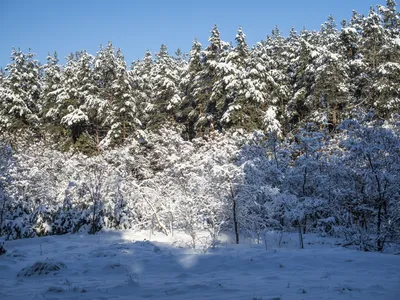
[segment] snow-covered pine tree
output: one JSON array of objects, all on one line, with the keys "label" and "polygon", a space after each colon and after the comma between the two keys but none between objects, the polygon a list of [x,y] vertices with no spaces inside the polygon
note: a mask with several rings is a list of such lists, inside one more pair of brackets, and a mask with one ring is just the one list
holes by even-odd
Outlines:
[{"label": "snow-covered pine tree", "polygon": [[302,30],[299,36],[299,41],[295,40],[295,44],[299,44],[296,52],[292,57],[291,66],[293,70],[292,77],[293,93],[292,98],[287,105],[290,109],[291,123],[296,124],[306,124],[312,105],[310,99],[310,95],[312,95],[312,87],[315,75],[315,67],[314,63],[317,53],[314,49],[315,48],[311,43],[311,33],[305,30]]},{"label": "snow-covered pine tree", "polygon": [[385,60],[383,53],[384,45],[387,41],[387,37],[381,22],[381,16],[371,7],[367,16],[363,19],[362,28],[362,34],[360,40],[360,53],[363,57],[365,78],[362,84],[362,88],[361,92],[367,108],[368,109],[380,108],[377,100],[379,91],[374,86],[374,84],[380,74],[378,74],[378,68]]},{"label": "snow-covered pine tree", "polygon": [[[278,26],[276,26],[272,33],[272,43],[268,49],[272,54],[273,57],[276,62],[276,67],[273,76],[274,79],[277,84],[277,87],[275,93],[278,100],[278,105],[280,113],[283,118],[281,122],[285,124],[284,112],[285,108],[290,97],[290,72],[289,65],[291,54],[292,54],[288,45],[283,35]],[[290,36],[295,40],[295,33],[290,31]]]},{"label": "snow-covered pine tree", "polygon": [[195,39],[193,42],[191,50],[189,54],[189,59],[187,67],[184,72],[180,83],[183,94],[181,106],[181,111],[182,117],[181,121],[186,125],[186,131],[185,133],[189,139],[195,138],[196,134],[195,125],[197,121],[199,112],[195,109],[197,104],[194,94],[194,89],[198,86],[200,77],[198,77],[204,65],[202,62],[202,45]]},{"label": "snow-covered pine tree", "polygon": [[337,25],[332,15],[329,15],[327,20],[321,26],[318,37],[319,39],[318,43],[321,47],[323,45],[332,51],[337,51],[337,40],[338,34]]},{"label": "snow-covered pine tree", "polygon": [[42,108],[41,99],[42,88],[41,67],[39,62],[34,59],[35,54],[31,52],[25,53],[19,49],[17,50],[13,48],[11,55],[12,62],[6,66],[7,76],[3,80],[2,89],[0,92],[0,111],[2,127],[12,131],[27,127],[38,128],[39,124],[39,114]]},{"label": "snow-covered pine tree", "polygon": [[175,113],[182,101],[182,93],[179,87],[179,84],[183,71],[182,65],[177,62],[174,58],[169,55],[166,45],[161,45],[160,50],[156,55],[156,60],[153,70],[152,68],[153,73],[154,91],[154,97],[153,104],[154,108],[151,120],[150,127],[159,127],[161,124],[175,120]]},{"label": "snow-covered pine tree", "polygon": [[312,120],[324,126],[329,125],[334,128],[340,123],[341,118],[340,113],[344,109],[345,105],[351,101],[349,90],[349,69],[346,58],[339,54],[331,52],[328,47],[322,46],[314,50],[318,53],[315,62],[315,81],[313,86],[312,107],[318,108],[312,115]]},{"label": "snow-covered pine tree", "polygon": [[[79,109],[86,117],[86,121],[80,125],[82,125],[83,134],[80,137],[77,147],[86,147],[85,151],[87,154],[92,153],[97,150],[99,151],[100,134],[101,128],[100,126],[104,118],[106,102],[105,100],[101,99],[100,92],[98,85],[98,78],[96,77],[95,66],[95,57],[89,54],[85,51],[81,51],[79,58],[76,72],[76,78],[78,83],[77,90],[79,101]],[[78,121],[80,117],[80,113],[78,110]]]},{"label": "snow-covered pine tree", "polygon": [[274,132],[279,135],[290,130],[288,127],[288,117],[286,112],[288,108],[288,104],[291,93],[290,80],[289,73],[290,75],[289,67],[291,50],[286,43],[278,26],[275,27],[270,36],[267,37],[264,48],[265,53],[264,56],[265,63],[267,70],[267,76],[264,80],[264,83],[267,87],[268,92],[266,93],[267,97],[266,105],[264,109],[264,126],[268,132]]},{"label": "snow-covered pine tree", "polygon": [[342,22],[342,27],[339,34],[340,42],[338,46],[338,54],[347,61],[348,69],[348,74],[347,85],[349,89],[349,100],[346,106],[346,110],[342,112],[343,117],[351,117],[353,109],[355,108],[359,110],[363,100],[361,96],[361,89],[365,80],[364,71],[365,66],[362,55],[359,54],[361,31],[361,17],[357,12],[353,11],[353,16],[350,22]]},{"label": "snow-covered pine tree", "polygon": [[104,120],[103,124],[107,126],[108,130],[105,139],[101,141],[102,147],[117,143],[124,143],[128,135],[140,122],[137,118],[136,103],[139,93],[133,90],[131,84],[125,61],[121,51],[116,49],[109,43],[106,47],[101,49],[96,57],[95,68],[95,72],[97,79],[99,94],[97,101],[93,103],[92,107],[100,118],[96,125],[101,124],[99,121]]},{"label": "snow-covered pine tree", "polygon": [[[77,98],[76,90],[77,82],[75,79],[75,73],[77,62],[72,52],[66,59],[66,65],[57,67],[58,59],[49,55],[47,58],[47,63],[44,67],[45,71],[44,102],[45,104],[43,114],[45,115],[46,121],[55,124],[61,124],[61,119],[68,113],[67,110],[71,98]],[[56,83],[58,75],[59,77],[59,84]]]},{"label": "snow-covered pine tree", "polygon": [[53,56],[49,53],[47,57],[47,63],[43,67],[44,72],[43,93],[43,107],[42,114],[46,115],[49,110],[56,106],[57,96],[57,91],[59,91],[62,85],[61,80],[61,66],[60,68],[57,52],[54,52]]},{"label": "snow-covered pine tree", "polygon": [[11,166],[12,162],[12,156],[13,152],[11,146],[3,137],[0,141],[0,236],[2,236],[6,218],[8,217],[10,206],[6,192],[6,185],[9,180],[9,170]]},{"label": "snow-covered pine tree", "polygon": [[88,132],[89,124],[88,108],[85,106],[85,102],[89,94],[93,93],[93,75],[92,71],[93,65],[93,56],[87,53],[87,51],[80,51],[74,56],[70,55],[68,59],[67,64],[64,70],[65,79],[63,80],[64,86],[64,91],[58,95],[58,101],[59,105],[58,109],[61,113],[61,119],[60,123],[67,129],[75,148],[86,153],[93,153],[96,146]]},{"label": "snow-covered pine tree", "polygon": [[382,16],[382,20],[383,26],[391,38],[398,38],[400,33],[400,15],[398,11],[397,13],[397,4],[395,0],[386,0],[386,6],[380,5],[377,6],[379,12]]},{"label": "snow-covered pine tree", "polygon": [[215,105],[216,120],[215,125],[219,127],[219,123],[225,127],[244,125],[245,121],[244,119],[251,119],[251,116],[245,114],[246,104],[244,93],[244,76],[246,60],[249,54],[249,50],[245,39],[246,37],[241,28],[239,28],[236,37],[237,46],[219,59],[216,65],[216,71],[218,75],[215,80],[212,87],[212,92],[209,101]]},{"label": "snow-covered pine tree", "polygon": [[385,38],[384,36],[382,47],[378,54],[383,57],[376,68],[376,73],[373,79],[372,86],[372,90],[375,96],[373,104],[376,110],[376,113],[381,117],[387,118],[395,111],[400,111],[400,81],[395,79],[400,77],[400,20],[399,15],[396,11],[396,3],[391,0],[387,0],[387,7],[378,6],[378,10],[381,14],[381,21],[383,25]]},{"label": "snow-covered pine tree", "polygon": [[42,98],[43,106],[40,115],[43,125],[43,135],[44,135],[57,143],[64,142],[67,137],[64,127],[61,124],[61,112],[63,105],[65,106],[64,100],[68,97],[64,87],[63,79],[65,79],[62,69],[62,67],[59,63],[57,52],[52,55],[48,54],[47,58],[47,62],[43,67],[44,71],[43,90]]},{"label": "snow-covered pine tree", "polygon": [[154,106],[153,102],[154,96],[154,81],[152,76],[154,64],[151,52],[147,50],[142,60],[139,60],[133,63],[129,72],[128,70],[130,83],[132,88],[137,96],[136,99],[137,114],[141,124],[142,124],[142,128],[146,128],[151,120],[152,110],[153,112]]},{"label": "snow-covered pine tree", "polygon": [[301,45],[301,40],[298,35],[296,30],[292,27],[284,43],[286,47],[287,66],[287,70],[286,74],[288,82],[288,97],[286,105],[282,116],[284,120],[286,120],[285,128],[285,132],[290,133],[294,125],[294,120],[297,120],[296,103],[294,100],[295,82],[299,65],[299,61]]},{"label": "snow-covered pine tree", "polygon": [[219,121],[217,115],[218,115],[215,101],[210,101],[211,96],[214,83],[218,80],[220,75],[217,69],[217,65],[227,48],[227,44],[221,41],[220,34],[217,25],[214,25],[209,38],[209,45],[201,53],[201,60],[203,67],[199,73],[196,81],[196,85],[193,87],[194,109],[196,111],[190,114],[197,115],[197,119],[195,123],[195,129],[198,134],[207,132],[215,127],[215,123]]}]

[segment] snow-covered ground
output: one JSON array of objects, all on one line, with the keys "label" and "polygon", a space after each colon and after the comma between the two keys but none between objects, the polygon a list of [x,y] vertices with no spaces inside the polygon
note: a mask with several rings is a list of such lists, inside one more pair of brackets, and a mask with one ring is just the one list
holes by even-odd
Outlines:
[{"label": "snow-covered ground", "polygon": [[[268,234],[268,251],[263,244],[246,243],[235,246],[229,236],[221,236],[222,242],[214,249],[206,251],[189,249],[186,245],[188,238],[182,234],[172,237],[166,237],[160,234],[152,237],[151,241],[146,241],[148,234],[129,231],[103,232],[93,236],[85,235],[68,235],[19,240],[6,242],[8,252],[0,257],[0,299],[41,299],[45,300],[58,299],[247,299],[282,299],[373,299],[400,300],[400,256],[391,254],[367,253],[335,246],[335,239],[322,239],[312,235],[305,235],[305,249],[298,249],[296,234],[284,234],[281,244],[276,234]],[[37,262],[47,260],[66,264],[56,274],[21,276],[21,270]]]}]

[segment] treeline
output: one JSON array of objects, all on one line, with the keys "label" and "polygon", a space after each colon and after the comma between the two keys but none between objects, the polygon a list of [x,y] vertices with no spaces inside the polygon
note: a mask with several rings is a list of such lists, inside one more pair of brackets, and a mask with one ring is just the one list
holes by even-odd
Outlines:
[{"label": "treeline", "polygon": [[356,111],[374,111],[375,117],[385,119],[394,112],[399,111],[400,99],[400,23],[395,1],[388,0],[386,5],[371,9],[366,17],[355,12],[349,22],[343,21],[339,30],[331,15],[318,32],[305,30],[298,33],[293,29],[287,37],[283,37],[277,26],[265,40],[250,48],[246,43],[245,35],[240,27],[236,39],[236,46],[221,40],[217,25],[212,29],[209,44],[205,47],[195,41],[188,56],[179,51],[173,56],[169,55],[165,44],[154,56],[148,51],[142,60],[133,62],[129,69],[126,65],[123,54],[110,43],[94,56],[84,51],[71,54],[64,65],[60,65],[56,54],[48,56],[47,63],[42,65],[34,59],[34,54],[13,49],[10,63],[0,77],[0,129],[13,133],[28,128],[40,135],[50,135],[61,144],[60,149],[67,150],[76,147],[86,153],[94,152],[107,146],[121,144],[138,129],[157,128],[166,123],[174,123],[184,126],[183,134],[187,140],[212,131],[232,128],[255,129],[274,131],[283,136],[311,121],[332,130],[344,119],[354,117]]}]

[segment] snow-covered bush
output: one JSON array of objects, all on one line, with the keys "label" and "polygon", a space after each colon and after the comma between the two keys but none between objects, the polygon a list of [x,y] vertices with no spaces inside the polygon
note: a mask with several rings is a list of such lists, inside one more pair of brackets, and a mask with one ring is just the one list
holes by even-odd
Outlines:
[{"label": "snow-covered bush", "polygon": [[26,214],[26,215],[9,220],[6,219],[5,222],[3,229],[3,233],[6,239],[10,240],[15,239],[27,238],[31,238],[36,236],[36,233],[34,229],[31,225],[28,214]]},{"label": "snow-covered bush", "polygon": [[398,227],[400,215],[398,208],[400,198],[398,181],[400,172],[400,148],[399,123],[385,124],[379,121],[372,122],[368,120],[359,122],[352,120],[345,121],[340,127],[343,137],[340,145],[344,151],[343,161],[351,178],[351,182],[354,188],[353,197],[349,198],[341,197],[339,207],[349,207],[353,216],[350,228],[356,227],[358,232],[365,232],[373,242],[375,250],[382,251],[387,241],[399,241],[395,233]]},{"label": "snow-covered bush", "polygon": [[199,231],[209,231],[209,245],[216,245],[221,230],[234,230],[239,243],[239,232],[260,242],[265,231],[271,230],[284,231],[296,227],[326,235],[339,235],[354,239],[347,242],[360,245],[375,244],[370,250],[381,250],[385,243],[395,243],[399,241],[398,187],[396,183],[400,172],[398,157],[399,130],[395,121],[383,124],[346,121],[334,138],[319,131],[311,124],[290,139],[280,140],[276,135],[257,132],[251,135],[239,130],[212,134],[208,137],[185,141],[178,128],[160,127],[158,132],[142,131],[137,133],[137,139],[128,139],[125,145],[112,150],[105,150],[94,157],[55,151],[40,143],[33,143],[22,151],[11,152],[7,160],[2,159],[2,193],[0,198],[3,236],[9,239],[79,232],[95,233],[103,228],[120,229],[156,230],[172,236],[176,230],[182,230],[192,237],[193,245],[199,242]]},{"label": "snow-covered bush", "polygon": [[22,269],[18,274],[17,276],[20,277],[28,277],[38,275],[56,274],[60,272],[62,270],[67,268],[65,264],[61,262],[51,260],[47,259],[49,260],[35,262],[34,264]]}]

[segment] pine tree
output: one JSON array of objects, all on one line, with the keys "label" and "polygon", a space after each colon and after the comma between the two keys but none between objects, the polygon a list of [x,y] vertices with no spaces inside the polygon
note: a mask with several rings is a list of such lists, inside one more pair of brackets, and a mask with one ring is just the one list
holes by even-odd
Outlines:
[{"label": "pine tree", "polygon": [[52,57],[49,53],[47,57],[47,63],[43,67],[44,71],[43,94],[43,108],[40,115],[44,126],[43,131],[45,132],[51,132],[50,137],[53,138],[58,142],[65,139],[65,131],[61,123],[60,108],[62,107],[63,97],[67,95],[64,88],[63,75],[56,51]]},{"label": "pine tree", "polygon": [[[266,118],[267,123],[274,124],[279,127],[279,132],[284,130],[288,131],[287,127],[288,119],[286,112],[288,109],[288,105],[291,94],[290,77],[289,78],[290,67],[289,63],[291,58],[290,49],[286,43],[277,25],[272,32],[270,42],[266,44],[268,73],[271,79],[267,83],[270,88],[268,103],[268,114],[266,114],[267,120]],[[269,121],[267,121],[269,115],[271,116],[272,111],[274,111],[276,115],[276,119],[274,118]],[[293,37],[294,32],[292,32],[292,39]]]},{"label": "pine tree", "polygon": [[62,91],[61,73],[61,69],[59,63],[58,57],[56,51],[52,57],[49,53],[47,59],[47,63],[43,66],[44,72],[43,100],[43,109],[42,114],[45,115],[56,106],[57,99],[57,95]]},{"label": "pine tree", "polygon": [[182,102],[180,110],[182,115],[180,120],[186,124],[186,134],[188,139],[192,139],[196,136],[195,125],[199,115],[196,109],[196,100],[194,96],[194,89],[198,86],[199,82],[199,75],[205,65],[202,62],[202,45],[195,39],[193,42],[191,50],[189,54],[189,59],[187,67],[184,72],[180,83],[182,92],[183,92]]},{"label": "pine tree", "polygon": [[328,49],[331,51],[335,51],[337,43],[336,44],[338,34],[337,27],[337,25],[332,15],[329,15],[328,19],[322,24],[319,37],[320,37],[319,45],[324,45]]},{"label": "pine tree", "polygon": [[121,143],[125,142],[128,135],[135,127],[136,125],[140,123],[136,117],[136,98],[132,90],[129,76],[124,58],[120,50],[115,50],[111,42],[105,48],[101,48],[96,58],[94,71],[96,75],[97,87],[99,91],[99,95],[95,100],[91,106],[93,110],[93,118],[97,135],[99,124],[104,124],[108,129],[106,137],[101,143],[103,147],[116,142]]},{"label": "pine tree", "polygon": [[370,74],[376,71],[379,64],[383,59],[381,51],[386,39],[385,30],[381,23],[381,19],[378,13],[371,7],[369,13],[363,20],[362,28],[363,32],[361,39],[361,51],[364,57],[364,61],[366,64],[369,70],[368,70]]},{"label": "pine tree", "polygon": [[233,126],[248,129],[260,128],[261,112],[258,106],[266,101],[262,89],[262,84],[261,79],[251,62],[252,59],[250,50],[246,42],[246,36],[240,26],[236,36],[236,47],[227,53],[227,54],[217,65],[217,70],[220,75],[218,80],[214,84],[211,99],[215,99],[216,105],[221,116],[220,120],[221,124],[227,127]]},{"label": "pine tree", "polygon": [[114,102],[111,105],[109,115],[105,120],[111,124],[112,135],[121,137],[120,142],[124,143],[127,138],[128,134],[135,130],[136,127],[141,125],[141,124],[137,117],[137,109],[136,104],[140,96],[139,92],[132,89],[131,83],[124,59],[120,50],[118,50],[116,54],[117,62],[118,64],[116,72],[116,77],[112,87],[115,98]]},{"label": "pine tree", "polygon": [[361,38],[363,33],[363,29],[362,25],[364,16],[359,14],[354,10],[350,22],[342,22],[342,28],[339,34],[340,42],[338,45],[338,54],[339,54],[346,59],[349,69],[348,75],[349,77],[348,82],[350,99],[349,100],[346,111],[344,111],[344,115],[350,117],[353,110],[361,110],[365,104],[362,93],[362,89],[366,83],[365,68],[364,58],[362,52],[360,52],[361,46]]},{"label": "pine tree", "polygon": [[81,51],[76,53],[75,57],[71,55],[68,60],[67,65],[64,70],[64,93],[60,94],[58,100],[61,123],[63,125],[69,130],[73,143],[75,143],[79,140],[79,148],[83,142],[83,147],[89,146],[91,148],[93,142],[89,135],[81,135],[88,131],[90,122],[88,107],[86,103],[94,89],[92,67],[93,69],[93,56],[84,51]]},{"label": "pine tree", "polygon": [[314,51],[314,46],[308,41],[311,41],[311,34],[307,31],[303,30],[300,35],[299,40],[299,49],[297,50],[291,63],[291,67],[293,71],[292,83],[293,87],[293,95],[288,104],[291,114],[290,113],[291,118],[290,122],[294,124],[301,122],[306,122],[313,105],[311,98],[312,94],[312,86],[315,79],[315,61],[317,52]]},{"label": "pine tree", "polygon": [[3,69],[1,67],[0,70],[0,86],[3,86],[6,78],[6,75]]},{"label": "pine tree", "polygon": [[224,42],[221,41],[220,34],[217,25],[212,28],[208,46],[201,54],[201,60],[203,67],[199,73],[194,87],[193,86],[194,108],[195,112],[191,113],[198,116],[195,125],[195,130],[199,133],[203,133],[208,131],[213,128],[218,121],[216,105],[215,101],[210,101],[211,96],[214,84],[218,79],[219,73],[218,75],[217,65],[223,56],[227,46]]},{"label": "pine tree", "polygon": [[396,2],[392,0],[387,0],[387,7],[378,6],[378,10],[381,14],[381,18],[384,30],[384,35],[382,47],[378,55],[382,57],[376,69],[376,75],[373,79],[371,90],[372,90],[375,96],[375,100],[373,104],[378,114],[382,117],[388,118],[394,111],[399,111],[400,107],[400,81],[396,79],[400,77],[400,20],[399,15],[396,11]]},{"label": "pine tree", "polygon": [[163,123],[169,120],[174,122],[175,118],[175,113],[182,101],[182,94],[179,87],[179,84],[183,71],[179,63],[168,54],[167,47],[163,44],[156,56],[156,62],[153,69],[153,79],[155,92],[153,101],[154,109],[152,117],[152,122],[151,126],[155,126],[158,127],[160,123]]},{"label": "pine tree", "polygon": [[142,60],[139,60],[133,63],[129,72],[128,70],[129,79],[131,86],[133,90],[137,95],[136,100],[136,105],[138,113],[138,117],[143,128],[147,128],[151,120],[152,112],[154,109],[153,98],[154,100],[154,84],[152,75],[154,65],[152,55],[149,50],[147,50]]},{"label": "pine tree", "polygon": [[339,54],[330,52],[327,47],[317,48],[318,56],[316,60],[315,73],[315,82],[313,86],[313,107],[317,109],[313,116],[312,120],[326,125],[328,123],[335,127],[340,123],[340,113],[344,107],[350,100],[349,87],[349,68],[346,59]]},{"label": "pine tree", "polygon": [[215,123],[218,127],[223,126],[227,127],[232,126],[240,126],[243,120],[245,107],[243,90],[245,66],[249,54],[249,50],[246,41],[245,42],[246,37],[240,26],[235,39],[236,39],[237,46],[231,50],[217,62],[216,67],[217,77],[213,84],[212,91],[210,98],[210,102],[215,104]]},{"label": "pine tree", "polygon": [[8,128],[8,130],[16,130],[25,127],[32,126],[33,128],[38,127],[40,121],[38,117],[43,105],[40,103],[42,88],[41,67],[38,61],[34,60],[35,54],[30,52],[24,53],[19,49],[17,50],[13,48],[11,56],[12,62],[5,67],[8,74],[3,81],[3,88],[0,95],[1,99],[1,106],[0,110],[2,126]]},{"label": "pine tree", "polygon": [[367,75],[363,83],[361,92],[363,99],[365,99],[367,108],[376,110],[378,116],[387,117],[391,111],[399,107],[399,99],[398,84],[391,78],[397,78],[398,74],[399,56],[398,52],[399,46],[396,38],[391,37],[392,32],[385,30],[384,25],[386,24],[383,20],[387,19],[387,16],[378,14],[372,7],[368,15],[364,20],[363,25],[363,34],[361,40],[361,47],[360,51],[363,55],[365,66],[364,71]]},{"label": "pine tree", "polygon": [[13,98],[13,95],[11,90],[6,85],[6,76],[5,72],[1,69],[0,76],[0,127],[4,132],[13,125],[12,124],[13,119],[8,112],[8,108],[9,102],[11,102]]},{"label": "pine tree", "polygon": [[289,98],[285,109],[284,116],[287,121],[287,132],[290,132],[294,122],[298,118],[297,113],[296,102],[294,96],[296,85],[295,85],[298,78],[298,71],[300,63],[299,60],[301,48],[301,40],[294,27],[292,27],[286,40],[285,43],[287,46],[287,65],[287,75],[289,78]]},{"label": "pine tree", "polygon": [[378,10],[382,17],[383,26],[388,33],[388,35],[392,38],[398,38],[400,33],[400,16],[396,8],[397,4],[395,0],[386,0],[386,6],[378,5]]}]

